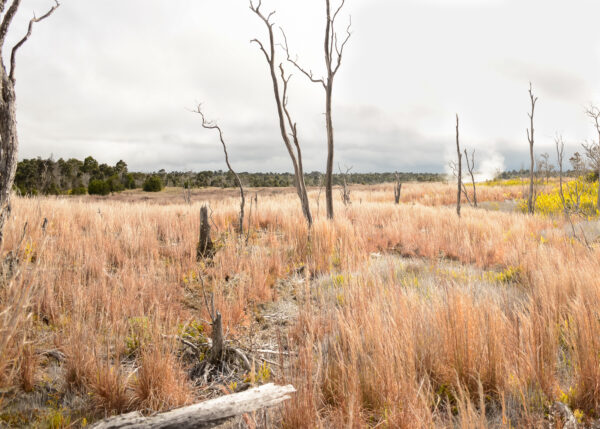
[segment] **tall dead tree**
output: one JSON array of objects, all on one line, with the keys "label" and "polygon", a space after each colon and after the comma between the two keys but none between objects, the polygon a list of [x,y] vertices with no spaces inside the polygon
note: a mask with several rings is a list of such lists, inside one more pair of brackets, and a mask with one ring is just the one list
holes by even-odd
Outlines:
[{"label": "tall dead tree", "polygon": [[208,121],[205,116],[202,110],[202,106],[198,104],[196,111],[200,116],[202,121],[202,127],[211,130],[217,130],[223,148],[226,164],[229,170],[233,175],[239,188],[241,200],[238,226],[237,228],[240,235],[242,235],[244,230],[244,220],[245,198],[244,188],[240,178],[236,172],[233,169],[230,163],[227,148],[222,130],[214,121]]},{"label": "tall dead tree", "polygon": [[531,111],[528,115],[530,119],[530,127],[527,131],[527,137],[529,145],[530,151],[530,180],[528,202],[528,212],[533,215],[534,211],[535,204],[534,191],[534,169],[535,165],[534,156],[534,118],[535,108],[538,98],[534,96],[531,81],[530,83],[529,93],[531,104]]},{"label": "tall dead tree", "polygon": [[[275,13],[275,10],[266,15],[261,11],[262,1],[259,0],[256,6],[253,0],[250,0],[250,8],[263,22],[267,28],[269,37],[269,45],[267,49],[259,39],[253,39],[250,43],[256,43],[264,55],[268,64],[273,87],[279,121],[280,130],[282,138],[293,164],[295,179],[295,187],[300,200],[304,216],[310,229],[312,225],[313,221],[305,183],[302,159],[302,154],[298,138],[297,125],[293,120],[287,107],[288,100],[287,95],[288,86],[291,76],[286,76],[283,66],[279,62],[279,70],[282,81],[283,89],[281,93],[277,70],[277,66],[275,52],[275,40],[273,28],[274,25],[271,19]],[[291,136],[293,140],[293,147],[290,138]]]},{"label": "tall dead tree", "polygon": [[596,207],[600,212],[600,109],[592,105],[586,111],[587,116],[591,118],[598,134],[598,140],[587,144],[583,144],[586,156],[591,167],[598,176],[598,195]]},{"label": "tall dead tree", "polygon": [[399,204],[401,196],[402,184],[399,173],[395,173],[395,177],[394,196],[395,204]]},{"label": "tall dead tree", "polygon": [[545,183],[548,184],[549,182],[549,177],[554,168],[553,164],[552,166],[549,159],[550,155],[547,153],[543,153],[539,155],[537,164],[541,174],[545,180]]},{"label": "tall dead tree", "polygon": [[3,52],[4,52],[7,34],[15,15],[20,7],[21,0],[13,0],[8,9],[4,12],[8,0],[0,0],[0,14],[2,18],[0,25],[0,154],[0,247],[3,241],[3,229],[11,211],[11,193],[16,172],[18,156],[18,135],[17,131],[15,79],[16,57],[17,52],[27,41],[31,35],[35,24],[49,17],[59,6],[58,2],[47,12],[39,18],[35,16],[30,20],[26,35],[16,44],[12,48],[10,56],[10,65],[8,69],[5,64]]},{"label": "tall dead tree", "polygon": [[[467,165],[467,169],[471,178],[472,185],[473,189],[473,196],[472,203],[473,207],[477,207],[477,201],[476,184],[474,175],[475,165],[475,152],[474,148],[471,154],[471,159],[470,159],[467,151],[465,148],[464,152]],[[466,195],[466,189],[464,189],[465,193]]]},{"label": "tall dead tree", "polygon": [[[574,237],[586,244],[588,248],[590,247],[583,229],[581,231],[581,237],[578,237],[574,224],[571,218],[570,212],[573,211],[576,215],[579,211],[580,191],[577,183],[574,190],[569,189],[569,202],[568,204],[564,193],[563,180],[564,141],[562,135],[556,135],[555,140],[559,178],[559,194],[561,201],[564,215],[571,227],[572,233]],[[580,157],[578,153],[571,160],[576,171],[581,164],[578,165],[578,158],[580,161]]]},{"label": "tall dead tree", "polygon": [[325,182],[327,214],[328,219],[334,219],[333,196],[334,131],[333,127],[332,112],[333,85],[335,77],[341,66],[344,50],[351,35],[351,18],[346,30],[346,34],[341,38],[336,30],[336,20],[345,4],[345,0],[342,0],[338,7],[333,11],[330,0],[325,0],[326,12],[326,20],[324,44],[324,52],[326,71],[326,77],[316,78],[311,70],[300,66],[297,60],[291,58],[286,38],[284,33],[285,49],[289,61],[312,82],[321,85],[325,92],[325,111],[328,153],[327,157]]},{"label": "tall dead tree", "polygon": [[559,195],[561,199],[562,204],[565,215],[568,215],[567,210],[567,206],[566,201],[564,196],[563,185],[563,170],[564,148],[564,143],[562,135],[558,135],[555,137],[555,141],[557,156],[557,162],[559,170]]},{"label": "tall dead tree", "polygon": [[459,117],[456,113],[456,137],[457,159],[457,176],[458,182],[457,189],[458,187],[457,196],[457,214],[460,218],[461,214],[461,205],[462,183],[462,154],[460,149],[459,134]]}]

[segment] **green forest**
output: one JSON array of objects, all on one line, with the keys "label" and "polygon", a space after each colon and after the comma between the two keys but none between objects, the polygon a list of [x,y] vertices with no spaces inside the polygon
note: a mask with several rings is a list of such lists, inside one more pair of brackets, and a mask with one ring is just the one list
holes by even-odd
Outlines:
[{"label": "green forest", "polygon": [[[66,160],[61,158],[57,160],[36,158],[22,160],[18,164],[15,182],[15,190],[22,195],[61,195],[66,194],[77,195],[90,194],[105,195],[130,189],[140,188],[149,192],[156,192],[166,187],[188,187],[192,188],[211,187],[227,188],[236,186],[234,177],[231,173],[222,171],[180,172],[168,172],[163,169],[153,173],[130,172],[126,163],[121,160],[113,166],[100,162],[89,156],[82,161],[74,158]],[[286,187],[293,186],[293,173],[249,173],[245,172],[238,174],[246,187]],[[396,181],[395,173],[350,173],[346,175],[348,182],[354,184],[376,184]],[[398,173],[402,182],[414,181],[430,182],[443,180],[444,174],[424,173]],[[319,172],[312,172],[305,175],[306,186],[320,186],[324,175]],[[334,178],[334,184],[338,185],[342,183],[342,175],[336,174]]]}]

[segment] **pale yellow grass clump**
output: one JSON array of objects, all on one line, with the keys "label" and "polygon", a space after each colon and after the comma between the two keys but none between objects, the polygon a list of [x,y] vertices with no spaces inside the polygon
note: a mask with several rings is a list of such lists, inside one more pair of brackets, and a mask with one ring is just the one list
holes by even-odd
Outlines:
[{"label": "pale yellow grass clump", "polygon": [[[261,196],[253,208],[247,244],[233,234],[238,202],[234,197],[210,202],[218,250],[213,264],[197,264],[195,258],[200,203],[163,205],[83,199],[16,199],[13,218],[7,229],[5,250],[15,247],[26,221],[29,227],[21,250],[20,274],[1,289],[0,316],[5,319],[0,336],[2,388],[34,389],[44,378],[46,364],[40,352],[56,348],[65,355],[61,380],[52,380],[62,391],[84,394],[96,416],[134,409],[163,410],[190,402],[194,397],[173,339],[186,323],[208,319],[201,292],[203,286],[213,292],[230,336],[243,338],[259,303],[289,299],[276,286],[305,266],[304,286],[295,296],[300,306],[298,321],[288,334],[294,353],[283,376],[297,386],[299,392],[283,412],[283,426],[352,427],[379,426],[396,427],[469,427],[534,425],[544,420],[553,401],[565,401],[587,419],[600,416],[600,287],[600,252],[565,236],[558,221],[515,213],[501,213],[466,208],[459,220],[451,207],[455,186],[439,184],[404,185],[405,201],[394,206],[391,186],[353,189],[349,208],[336,203],[336,221],[324,220],[324,200],[316,210],[317,190],[309,193],[316,221],[309,235],[296,198],[292,193]],[[480,200],[500,201],[517,196],[504,187],[481,187]],[[447,275],[442,272],[448,261],[481,274]],[[415,258],[430,268],[427,282],[421,267],[407,269],[400,258]],[[381,258],[392,258],[382,266],[373,263]]]}]

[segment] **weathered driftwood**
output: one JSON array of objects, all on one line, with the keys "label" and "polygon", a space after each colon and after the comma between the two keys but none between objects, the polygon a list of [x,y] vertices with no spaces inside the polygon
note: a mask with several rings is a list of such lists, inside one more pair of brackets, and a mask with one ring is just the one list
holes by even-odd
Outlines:
[{"label": "weathered driftwood", "polygon": [[90,427],[94,429],[162,429],[211,428],[223,423],[229,419],[240,415],[276,405],[290,398],[290,394],[296,391],[292,385],[280,386],[268,384],[242,392],[224,396],[211,400],[148,417],[144,417],[138,411],[106,419]]}]

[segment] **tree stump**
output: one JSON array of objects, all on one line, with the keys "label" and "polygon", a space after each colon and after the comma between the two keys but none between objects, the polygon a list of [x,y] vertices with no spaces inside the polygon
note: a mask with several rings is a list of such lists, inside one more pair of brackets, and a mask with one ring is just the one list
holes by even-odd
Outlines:
[{"label": "tree stump", "polygon": [[211,239],[210,232],[210,225],[208,217],[208,210],[207,206],[202,206],[200,213],[200,226],[199,241],[197,247],[197,251],[196,260],[199,261],[206,259],[211,259],[214,255],[215,251],[214,244]]}]

